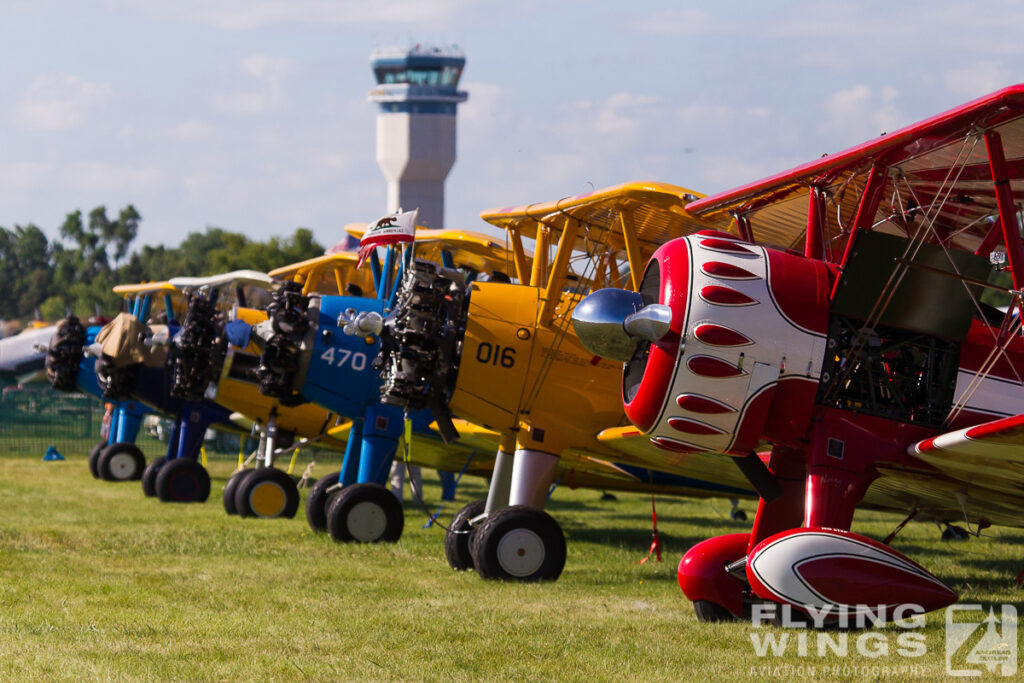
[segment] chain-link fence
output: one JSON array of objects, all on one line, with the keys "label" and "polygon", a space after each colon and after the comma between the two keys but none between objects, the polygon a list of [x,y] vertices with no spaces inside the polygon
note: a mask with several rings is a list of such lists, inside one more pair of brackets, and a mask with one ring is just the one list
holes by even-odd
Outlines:
[{"label": "chain-link fence", "polygon": [[[64,456],[88,455],[93,446],[101,440],[101,430],[105,409],[104,403],[86,394],[57,392],[45,386],[9,386],[0,390],[0,455],[44,455],[51,445]],[[166,451],[170,422],[154,416],[147,416],[136,442],[148,458],[163,455]],[[255,441],[247,439],[246,445],[239,442],[244,437],[231,433],[224,433],[211,430],[204,446],[209,456],[237,457],[240,446],[244,445],[248,453],[255,445]]]},{"label": "chain-link fence", "polygon": [[[44,385],[10,386],[0,389],[0,457],[11,455],[44,455],[52,445],[64,457],[87,456],[95,444],[99,442],[105,409],[104,403],[90,395],[55,391]],[[203,444],[208,458],[237,460],[240,451],[247,456],[258,446],[258,439],[236,433],[210,429]],[[169,419],[147,415],[135,441],[148,460],[166,454],[167,442],[172,423]],[[338,460],[340,453],[307,447],[302,448],[297,460],[303,464],[311,459],[322,460]],[[286,456],[280,466],[288,466],[291,456]]]},{"label": "chain-link fence", "polygon": [[47,387],[27,387],[9,386],[0,391],[0,455],[44,453],[51,445],[62,453],[88,452],[99,439],[99,431],[103,413],[103,405],[98,401],[84,395],[57,392]]}]

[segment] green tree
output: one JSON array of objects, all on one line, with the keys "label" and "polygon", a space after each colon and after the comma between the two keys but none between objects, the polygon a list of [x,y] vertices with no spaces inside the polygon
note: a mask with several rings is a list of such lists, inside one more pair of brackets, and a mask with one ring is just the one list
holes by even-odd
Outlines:
[{"label": "green tree", "polygon": [[44,233],[35,224],[24,226],[17,225],[11,230],[0,227],[0,282],[4,283],[3,290],[6,296],[0,297],[0,318],[32,317],[40,304],[47,298],[51,285],[52,274],[50,265],[51,247]]}]

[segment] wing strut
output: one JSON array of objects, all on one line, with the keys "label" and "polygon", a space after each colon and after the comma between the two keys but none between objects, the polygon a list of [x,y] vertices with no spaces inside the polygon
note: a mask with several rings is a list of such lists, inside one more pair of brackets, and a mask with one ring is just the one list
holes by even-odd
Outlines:
[{"label": "wing strut", "polygon": [[999,216],[1014,288],[1019,291],[1024,287],[1024,245],[1019,232],[1003,147],[1000,135],[996,131],[988,130],[984,135],[999,213]]},{"label": "wing strut", "polygon": [[804,249],[804,257],[820,260],[824,260],[823,239],[823,234],[825,203],[821,189],[813,185],[809,192],[808,218]]},{"label": "wing strut", "polygon": [[[861,196],[860,202],[841,262],[841,267],[845,268],[858,232],[862,229],[870,227],[873,222],[873,218],[882,199],[882,191],[887,170],[875,163],[871,169]],[[834,299],[843,278],[836,278],[830,298]]]}]

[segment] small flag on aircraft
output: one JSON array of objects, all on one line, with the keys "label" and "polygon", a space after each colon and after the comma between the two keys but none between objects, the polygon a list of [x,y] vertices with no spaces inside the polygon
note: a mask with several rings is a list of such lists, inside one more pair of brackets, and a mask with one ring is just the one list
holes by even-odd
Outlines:
[{"label": "small flag on aircraft", "polygon": [[402,242],[413,242],[415,234],[415,225],[418,209],[412,211],[390,214],[370,224],[361,240],[357,268],[361,266],[376,246],[385,246]]},{"label": "small flag on aircraft", "polygon": [[346,234],[340,241],[325,250],[325,255],[356,251],[359,243],[359,240],[354,236]]}]

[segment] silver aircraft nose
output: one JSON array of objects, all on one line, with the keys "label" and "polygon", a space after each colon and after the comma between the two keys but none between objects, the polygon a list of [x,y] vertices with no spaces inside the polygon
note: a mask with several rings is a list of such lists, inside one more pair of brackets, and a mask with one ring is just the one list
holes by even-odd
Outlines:
[{"label": "silver aircraft nose", "polygon": [[659,304],[643,305],[643,298],[638,292],[609,288],[594,292],[586,297],[576,306],[572,315],[572,323],[579,339],[588,350],[601,357],[626,362],[631,359],[640,340],[657,341],[669,332],[672,315],[670,307]]}]

